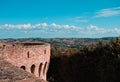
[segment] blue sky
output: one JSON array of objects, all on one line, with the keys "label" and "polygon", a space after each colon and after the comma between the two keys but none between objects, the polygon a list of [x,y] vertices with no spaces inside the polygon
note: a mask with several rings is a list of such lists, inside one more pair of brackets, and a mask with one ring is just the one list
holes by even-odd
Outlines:
[{"label": "blue sky", "polygon": [[120,0],[0,0],[0,38],[28,38],[32,37],[49,38],[62,38],[66,37],[70,38],[85,38],[83,37],[94,38],[107,37],[116,36],[120,36]]}]

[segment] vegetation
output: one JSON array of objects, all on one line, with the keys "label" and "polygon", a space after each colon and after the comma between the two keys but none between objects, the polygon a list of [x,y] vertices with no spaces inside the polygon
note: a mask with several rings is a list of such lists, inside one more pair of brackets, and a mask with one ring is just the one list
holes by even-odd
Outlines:
[{"label": "vegetation", "polygon": [[74,48],[72,51],[72,48],[66,49],[68,50],[63,52],[57,48],[52,48],[52,55],[51,59],[50,68],[48,72],[48,80],[51,82],[120,82],[120,77],[119,79],[120,73],[120,38],[115,38],[117,39],[112,40],[108,43],[107,44],[102,41],[102,40],[100,41],[96,44],[91,44],[83,46],[79,48]]}]

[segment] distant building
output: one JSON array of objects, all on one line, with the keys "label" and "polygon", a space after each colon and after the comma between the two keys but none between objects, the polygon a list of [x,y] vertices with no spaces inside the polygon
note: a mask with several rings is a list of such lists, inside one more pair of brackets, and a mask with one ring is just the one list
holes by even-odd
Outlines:
[{"label": "distant building", "polygon": [[2,59],[7,61],[14,65],[19,67],[29,72],[34,74],[36,77],[40,77],[40,79],[46,80],[46,74],[49,66],[50,60],[50,44],[46,43],[38,43],[34,42],[28,43],[21,42],[23,43],[17,42],[19,43],[11,42],[1,42],[0,45],[0,56]]}]

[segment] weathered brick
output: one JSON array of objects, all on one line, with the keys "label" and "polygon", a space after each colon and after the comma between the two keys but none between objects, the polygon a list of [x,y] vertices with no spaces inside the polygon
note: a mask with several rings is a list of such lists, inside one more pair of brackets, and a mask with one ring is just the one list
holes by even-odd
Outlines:
[{"label": "weathered brick", "polygon": [[49,66],[50,60],[50,44],[46,43],[38,43],[34,42],[33,44],[33,42],[29,43],[18,43],[12,42],[6,43],[8,42],[4,43],[6,42],[2,43],[0,43],[0,57],[5,60],[16,66],[17,66],[31,73],[35,73],[33,74],[37,77],[41,77],[39,78],[42,79],[46,80],[46,74]]}]

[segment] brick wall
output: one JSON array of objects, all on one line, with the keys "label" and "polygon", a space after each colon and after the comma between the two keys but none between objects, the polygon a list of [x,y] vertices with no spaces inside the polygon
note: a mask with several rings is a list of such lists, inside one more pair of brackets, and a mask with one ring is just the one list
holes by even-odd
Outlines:
[{"label": "brick wall", "polygon": [[0,57],[14,65],[19,67],[29,72],[34,74],[36,77],[40,77],[40,79],[42,79],[46,80],[46,74],[49,66],[50,60],[50,44],[44,43],[0,43]]}]

